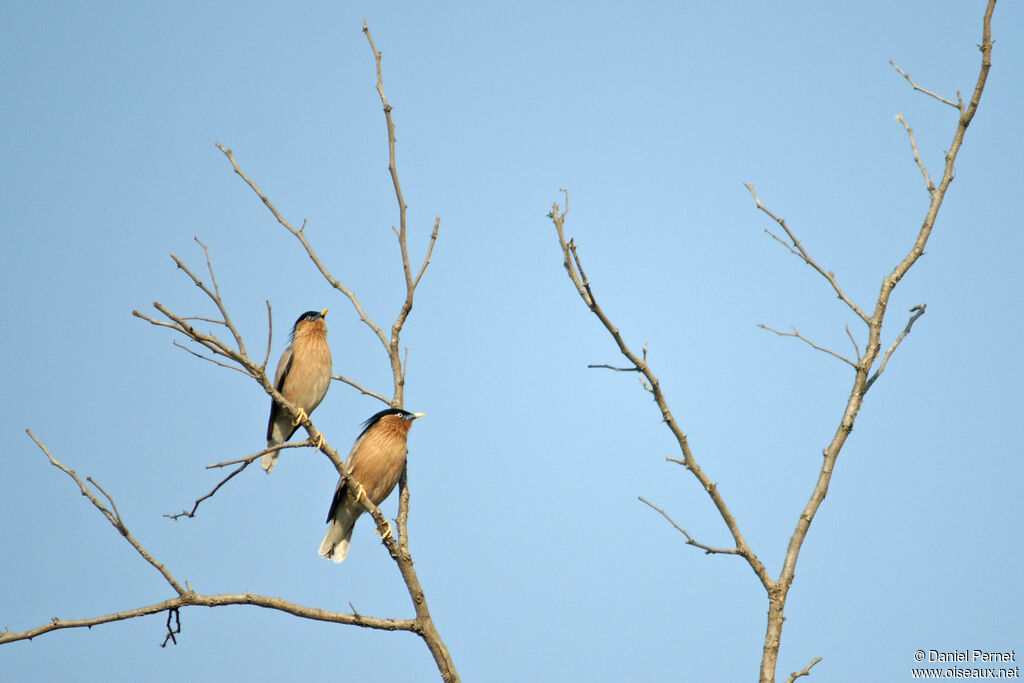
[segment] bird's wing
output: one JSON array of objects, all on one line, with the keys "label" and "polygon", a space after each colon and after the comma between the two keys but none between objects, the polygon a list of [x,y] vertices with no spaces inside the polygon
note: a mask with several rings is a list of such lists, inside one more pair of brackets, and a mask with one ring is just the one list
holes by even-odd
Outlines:
[{"label": "bird's wing", "polygon": [[327,516],[326,522],[331,522],[340,506],[344,505],[346,497],[347,482],[342,478],[340,478]]},{"label": "bird's wing", "polygon": [[[274,383],[275,388],[278,392],[283,393],[284,385],[292,365],[293,359],[293,353],[290,345],[282,355],[279,361],[276,372]],[[272,438],[272,434],[274,423],[282,408],[276,401],[272,400],[272,404],[268,424],[268,428],[267,437],[268,441]]]},{"label": "bird's wing", "polygon": [[[330,522],[340,506],[344,505],[347,494],[347,480],[343,477],[339,477],[339,479],[326,521]],[[359,436],[354,444],[347,457],[347,463],[351,471],[353,464],[353,456],[359,448],[364,438],[364,434]]]}]

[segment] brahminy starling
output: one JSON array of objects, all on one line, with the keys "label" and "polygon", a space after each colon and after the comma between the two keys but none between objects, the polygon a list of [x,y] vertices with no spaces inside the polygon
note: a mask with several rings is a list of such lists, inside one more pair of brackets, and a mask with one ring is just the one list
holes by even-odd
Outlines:
[{"label": "brahminy starling", "polygon": [[320,556],[341,563],[347,555],[355,522],[364,510],[357,498],[363,494],[376,505],[380,505],[394,489],[405,465],[407,453],[407,436],[413,420],[425,414],[392,408],[378,412],[366,421],[364,429],[353,445],[346,462],[355,481],[339,480],[327,518],[330,525],[319,549]]},{"label": "brahminy starling", "polygon": [[[291,333],[291,343],[281,356],[277,368],[274,383],[276,390],[299,408],[300,414],[293,418],[280,404],[272,400],[267,433],[267,448],[286,442],[295,433],[299,424],[311,414],[322,401],[330,385],[332,373],[332,361],[327,339],[327,330],[324,318],[327,313],[326,309],[320,312],[308,311],[298,318]],[[276,464],[279,451],[262,455],[261,467],[269,474]]]}]

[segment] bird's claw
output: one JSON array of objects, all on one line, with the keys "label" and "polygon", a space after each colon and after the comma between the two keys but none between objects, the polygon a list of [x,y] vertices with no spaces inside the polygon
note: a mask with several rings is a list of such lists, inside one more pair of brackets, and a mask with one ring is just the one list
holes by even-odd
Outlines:
[{"label": "bird's claw", "polygon": [[325,444],[325,440],[322,433],[318,432],[314,438],[314,444],[318,450],[324,448]]},{"label": "bird's claw", "polygon": [[392,537],[393,533],[391,525],[389,521],[385,520],[386,530],[382,533],[376,528],[375,533],[379,534],[382,541]]},{"label": "bird's claw", "polygon": [[292,423],[293,426],[298,426],[310,418],[304,409],[300,407]]},{"label": "bird's claw", "polygon": [[367,498],[365,490],[361,484],[358,484],[357,492],[354,500],[358,503],[361,498]]}]

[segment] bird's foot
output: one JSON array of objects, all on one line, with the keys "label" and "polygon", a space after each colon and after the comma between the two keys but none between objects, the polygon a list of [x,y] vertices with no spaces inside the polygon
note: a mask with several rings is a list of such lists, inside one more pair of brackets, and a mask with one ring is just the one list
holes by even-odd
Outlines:
[{"label": "bird's foot", "polygon": [[375,533],[380,535],[382,540],[392,537],[393,534],[391,525],[389,521],[385,520],[385,524],[386,528],[382,534],[379,529],[375,529]]},{"label": "bird's foot", "polygon": [[322,434],[318,431],[316,435],[313,440],[315,445],[318,450],[323,449],[325,444],[325,440]]},{"label": "bird's foot", "polygon": [[298,426],[308,419],[310,418],[304,409],[300,407],[298,413],[292,423],[293,426]]},{"label": "bird's foot", "polygon": [[361,498],[366,499],[367,497],[364,487],[360,484],[357,483],[357,490],[355,500],[358,504]]}]

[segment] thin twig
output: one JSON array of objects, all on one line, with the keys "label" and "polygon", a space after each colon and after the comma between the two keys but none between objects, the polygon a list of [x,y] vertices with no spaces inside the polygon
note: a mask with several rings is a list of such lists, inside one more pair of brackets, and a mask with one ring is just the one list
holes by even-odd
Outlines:
[{"label": "thin twig", "polygon": [[912,314],[909,319],[904,329],[889,348],[885,354],[878,368],[872,376],[868,379],[865,388],[865,392],[869,389],[881,374],[884,370],[890,358],[902,341],[910,332],[917,319],[924,315],[926,307],[925,302],[909,309]]},{"label": "thin twig", "polygon": [[172,340],[172,345],[177,347],[187,352],[196,357],[214,364],[218,366],[238,372],[244,375],[249,375],[249,373],[239,367],[219,361],[215,359],[201,354],[180,343],[176,340]]},{"label": "thin twig", "polygon": [[777,330],[762,323],[757,326],[760,328],[772,332],[780,336],[797,338],[803,341],[815,349],[828,354],[848,364],[855,369],[858,368],[858,364],[850,360],[844,356],[832,350],[817,344],[807,338],[797,331],[795,327],[792,327],[792,332],[784,332]]},{"label": "thin twig", "polygon": [[934,194],[936,188],[919,154],[913,129],[909,125],[905,119],[902,112],[899,112],[896,118],[904,127],[909,137],[912,148],[914,159],[916,163],[923,175],[929,195]]},{"label": "thin twig", "polygon": [[[186,591],[171,574],[162,563],[158,562],[133,536],[119,515],[107,508],[93,493],[79,477],[75,471],[67,467],[55,458],[49,450],[34,434],[30,429],[26,429],[26,433],[47,457],[51,465],[67,474],[78,486],[81,492],[107,519],[110,523],[146,561],[158,571],[179,596],[185,595]],[[4,635],[0,635],[0,643],[5,642]],[[104,496],[110,497],[104,492]]]},{"label": "thin twig", "polygon": [[830,271],[826,272],[807,252],[783,219],[772,212],[764,206],[750,183],[743,183],[754,198],[757,208],[777,223],[785,232],[791,243],[784,242],[781,238],[766,230],[772,237],[784,245],[792,252],[813,268],[828,281],[839,298],[866,323],[870,322],[868,316],[847,296],[838,283],[834,274]]},{"label": "thin twig", "polygon": [[298,442],[290,442],[276,445],[262,450],[256,453],[244,457],[213,464],[206,465],[203,469],[212,469],[221,468],[242,463],[250,463],[262,457],[263,455],[277,452],[281,450],[292,448],[303,448],[317,444],[313,438],[306,441]]},{"label": "thin twig", "polygon": [[224,321],[203,316],[183,316],[183,320],[208,322],[212,324],[221,325],[225,325]]},{"label": "thin twig", "polygon": [[430,262],[433,249],[437,239],[439,228],[440,217],[435,217],[435,221],[424,260],[415,278],[412,283],[412,288],[415,289],[418,285],[426,269]]},{"label": "thin twig", "polygon": [[858,343],[851,332],[848,325],[845,328],[847,335],[854,347],[858,363],[858,365],[861,360],[861,355]]},{"label": "thin twig", "polygon": [[361,385],[341,375],[332,375],[332,379],[340,381],[358,390],[361,394],[373,397],[390,406],[391,401],[384,396],[378,393],[368,389]]},{"label": "thin twig", "polygon": [[584,270],[577,246],[573,240],[565,240],[564,223],[568,210],[568,193],[563,189],[566,199],[566,210],[561,212],[557,203],[552,203],[552,210],[548,215],[554,224],[562,254],[564,268],[582,300],[600,321],[617,345],[621,354],[635,367],[646,381],[645,389],[651,393],[664,421],[676,439],[683,456],[682,462],[701,484],[711,499],[730,532],[736,544],[735,551],[728,554],[738,554],[745,559],[768,591],[775,584],[764,565],[747,543],[735,518],[714,484],[697,462],[690,449],[688,438],[674,418],[660,384],[646,360],[646,342],[643,359],[634,353],[623,339],[619,330],[603,310],[594,295],[591,283]]},{"label": "thin twig", "polygon": [[822,661],[822,657],[816,657],[801,671],[791,673],[786,683],[793,683],[797,679],[801,677],[810,675],[810,670],[818,663]]},{"label": "thin twig", "polygon": [[227,158],[231,164],[234,171],[256,194],[280,224],[299,240],[306,251],[307,255],[331,286],[346,296],[352,304],[360,318],[387,348],[387,340],[382,330],[369,316],[363,308],[359,300],[353,291],[346,287],[331,274],[324,265],[306,238],[304,230],[295,228],[283,217],[270,200],[255,183],[244,173],[235,159],[231,150],[217,141],[216,146]]},{"label": "thin twig", "polygon": [[225,484],[235,476],[245,469],[252,461],[243,463],[213,487],[211,491],[195,500],[193,507],[190,511],[183,511],[180,513],[168,513],[163,516],[175,521],[181,517],[194,518],[199,505],[204,501],[210,498]]},{"label": "thin twig", "polygon": [[914,90],[919,91],[955,108],[962,113],[963,111],[963,104],[958,91],[958,102],[954,102],[939,95],[933,92],[918,86],[912,78],[892,60],[888,62],[913,86]]},{"label": "thin twig", "polygon": [[110,504],[116,523],[116,527],[120,531],[124,531],[124,525],[122,519],[115,502],[111,496],[103,489],[101,485],[96,482],[92,478],[87,476],[86,480],[101,492]]},{"label": "thin twig", "polygon": [[724,554],[739,555],[742,553],[736,548],[729,549],[712,547],[701,543],[697,541],[682,527],[678,524],[661,508],[642,497],[638,497],[639,500],[661,514],[673,527],[684,535],[687,540],[687,544],[698,548],[704,550],[706,554]]}]

